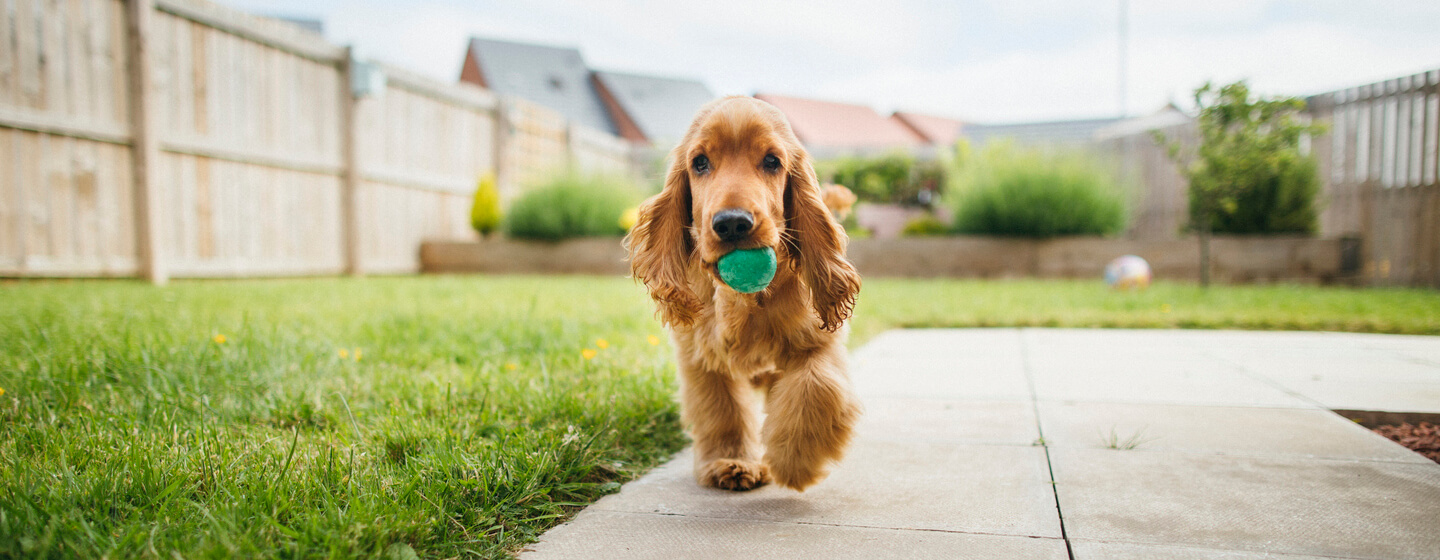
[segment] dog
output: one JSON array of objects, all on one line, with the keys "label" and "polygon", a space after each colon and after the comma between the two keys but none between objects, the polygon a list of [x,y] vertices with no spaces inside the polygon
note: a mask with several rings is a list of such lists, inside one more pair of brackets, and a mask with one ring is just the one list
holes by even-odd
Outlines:
[{"label": "dog", "polygon": [[838,184],[827,184],[822,186],[822,200],[836,218],[843,221],[851,214],[853,207],[858,198],[849,188]]},{"label": "dog", "polygon": [[[633,276],[645,285],[676,346],[681,392],[682,419],[694,441],[694,471],[698,484],[729,490],[749,490],[771,482],[802,492],[827,476],[830,464],[842,459],[861,411],[847,376],[845,338],[862,279],[845,256],[847,236],[824,203],[809,157],[780,110],[755,98],[731,96],[710,102],[699,110],[682,141],[672,152],[663,190],[640,205],[638,221],[624,240]],[[717,259],[733,250],[766,247],[774,249],[778,268],[770,285],[749,296],[729,288],[718,276]],[[763,427],[756,401],[758,392],[765,393]]]}]

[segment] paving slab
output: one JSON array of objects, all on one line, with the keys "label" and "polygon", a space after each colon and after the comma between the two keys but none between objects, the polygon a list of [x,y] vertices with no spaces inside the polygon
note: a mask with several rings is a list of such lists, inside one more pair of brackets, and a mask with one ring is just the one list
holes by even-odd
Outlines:
[{"label": "paving slab", "polygon": [[1297,555],[1268,552],[1259,552],[1171,546],[1143,545],[1139,544],[1108,542],[1097,542],[1072,539],[1070,543],[1074,560],[1335,560],[1334,556],[1323,556]]},{"label": "paving slab", "polygon": [[1426,458],[1376,435],[1352,421],[1326,410],[1311,409],[1127,404],[1084,402],[1039,402],[1039,410],[1047,444],[1052,447],[1074,447],[1095,449],[1117,447],[1148,451],[1171,451],[1264,456],[1287,456],[1428,463]]},{"label": "paving slab", "polygon": [[803,493],[768,486],[742,494],[699,487],[693,480],[688,450],[549,532],[521,558],[782,558],[1191,559],[1440,558],[1440,466],[1325,410],[1329,408],[1440,413],[1440,337],[1269,332],[1048,329],[933,330],[885,332],[852,355],[852,377],[866,408],[852,452],[827,479]]},{"label": "paving slab", "polygon": [[858,428],[860,438],[899,441],[909,440],[954,443],[987,443],[1021,445],[1035,444],[1039,438],[1034,405],[1029,399],[1001,400],[967,400],[911,399],[873,397],[865,399],[865,409]]},{"label": "paving slab", "polygon": [[1003,558],[1046,560],[1067,560],[1066,543],[1057,539],[800,524],[586,510],[572,522],[551,531],[520,555],[528,560],[624,558],[638,560],[767,560],[828,559],[838,560],[888,558],[955,560],[989,560]]},{"label": "paving slab", "polygon": [[1183,453],[1052,448],[1050,455],[1067,536],[1078,539],[1370,559],[1433,559],[1440,555],[1440,534],[1435,525],[1440,516],[1440,469],[1435,464],[1324,460],[1307,458],[1265,458]]},{"label": "paving slab", "polygon": [[596,510],[765,521],[1059,538],[1061,534],[1044,448],[1030,446],[974,445],[860,440],[826,481],[801,493],[771,485],[740,493],[698,486],[693,478],[691,456],[687,451],[649,475],[626,486],[620,493],[603,498],[590,508]]}]

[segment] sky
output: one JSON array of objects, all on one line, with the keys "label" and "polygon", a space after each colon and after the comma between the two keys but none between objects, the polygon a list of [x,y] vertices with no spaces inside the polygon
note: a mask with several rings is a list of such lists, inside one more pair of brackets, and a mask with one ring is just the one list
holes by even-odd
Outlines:
[{"label": "sky", "polygon": [[[391,1],[371,0],[219,0],[224,4],[256,14],[321,18],[330,42],[354,45],[360,56],[396,64],[448,82],[457,79],[469,36],[578,47],[590,68],[696,78],[719,94],[773,93],[864,104],[882,112],[905,109],[986,124],[1105,117],[1122,114],[1119,40],[1120,0],[835,0],[827,2],[793,2],[781,0],[730,0],[699,2],[652,0]],[[1267,95],[1308,95],[1440,68],[1440,0],[1129,0],[1124,113],[1148,114],[1171,102],[1189,108],[1191,91],[1208,80],[1225,83],[1247,78],[1253,89]]]}]

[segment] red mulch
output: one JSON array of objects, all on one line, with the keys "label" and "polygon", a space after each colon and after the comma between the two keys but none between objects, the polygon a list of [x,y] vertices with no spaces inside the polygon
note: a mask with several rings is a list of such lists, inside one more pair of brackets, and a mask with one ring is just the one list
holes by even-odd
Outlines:
[{"label": "red mulch", "polygon": [[1376,427],[1373,431],[1398,443],[1440,464],[1440,426],[1427,422],[1419,422],[1417,426],[1405,422],[1399,426],[1387,425]]}]

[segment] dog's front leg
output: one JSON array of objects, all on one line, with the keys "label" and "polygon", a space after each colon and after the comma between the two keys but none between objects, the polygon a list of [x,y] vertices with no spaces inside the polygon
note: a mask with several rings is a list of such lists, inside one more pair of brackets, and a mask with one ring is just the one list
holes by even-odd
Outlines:
[{"label": "dog's front leg", "polygon": [[777,483],[801,491],[826,477],[829,463],[840,459],[849,443],[854,426],[860,415],[860,405],[851,390],[846,368],[845,348],[836,342],[826,347],[795,358],[791,363],[783,364],[781,375],[768,392],[765,424],[763,430],[766,449],[764,459]]},{"label": "dog's front leg", "polygon": [[682,415],[694,438],[695,474],[699,484],[730,490],[749,490],[770,482],[769,471],[761,461],[756,404],[749,379],[739,379],[727,372],[704,368],[697,364],[682,364]]}]

